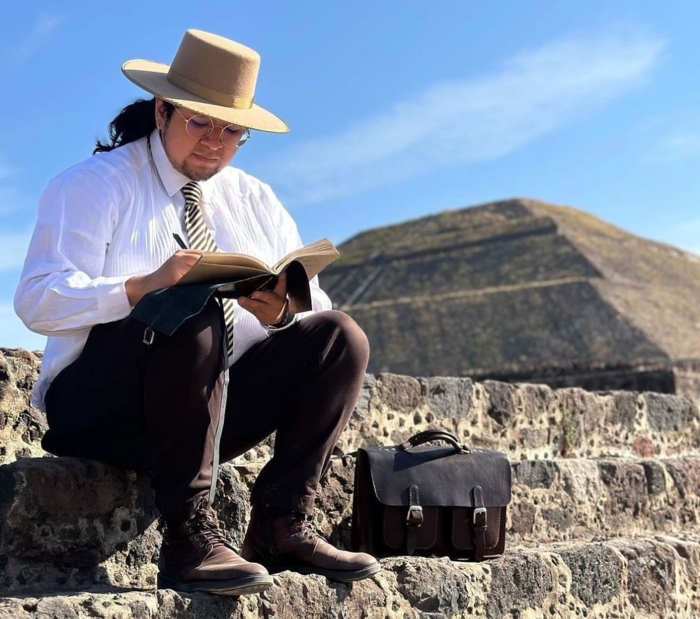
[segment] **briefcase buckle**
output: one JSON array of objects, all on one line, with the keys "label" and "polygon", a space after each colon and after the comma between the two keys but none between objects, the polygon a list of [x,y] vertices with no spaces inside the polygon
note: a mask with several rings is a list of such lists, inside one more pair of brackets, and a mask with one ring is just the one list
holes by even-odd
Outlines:
[{"label": "briefcase buckle", "polygon": [[474,509],[473,518],[473,524],[475,528],[479,529],[483,529],[487,528],[487,509],[484,507],[478,507]]},{"label": "briefcase buckle", "polygon": [[419,505],[410,505],[408,511],[406,521],[407,526],[410,528],[418,528],[422,525],[424,520],[422,507]]},{"label": "briefcase buckle", "polygon": [[155,335],[154,331],[149,327],[147,327],[144,332],[143,337],[143,343],[147,345],[152,345],[154,341]]}]

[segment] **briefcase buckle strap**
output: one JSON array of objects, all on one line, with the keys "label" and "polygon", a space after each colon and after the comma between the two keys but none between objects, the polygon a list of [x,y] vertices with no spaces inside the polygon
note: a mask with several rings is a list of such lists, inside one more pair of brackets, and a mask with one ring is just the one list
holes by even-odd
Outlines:
[{"label": "briefcase buckle strap", "polygon": [[146,327],[146,328],[143,335],[142,343],[146,344],[148,346],[152,345],[154,342],[155,334],[153,330],[149,327]]},{"label": "briefcase buckle strap", "polygon": [[482,486],[476,485],[471,489],[473,500],[474,509],[473,516],[474,554],[474,558],[477,562],[483,560],[485,552],[487,524],[487,511],[485,505]]},{"label": "briefcase buckle strap", "polygon": [[474,509],[473,517],[473,521],[474,529],[479,530],[487,528],[487,509],[484,507],[478,507]]},{"label": "briefcase buckle strap", "polygon": [[406,521],[407,528],[410,530],[415,530],[422,526],[424,519],[423,510],[420,504],[419,491],[418,486],[414,484],[410,486],[408,490],[409,500],[409,506]]},{"label": "briefcase buckle strap", "polygon": [[412,529],[417,529],[421,527],[423,523],[424,519],[423,510],[420,505],[417,506],[413,505],[409,507],[406,520],[407,528]]},{"label": "briefcase buckle strap", "polygon": [[406,520],[406,554],[410,556],[414,555],[417,546],[418,530],[423,524],[424,520],[423,510],[420,504],[419,488],[415,483],[408,487],[408,501],[409,505]]}]

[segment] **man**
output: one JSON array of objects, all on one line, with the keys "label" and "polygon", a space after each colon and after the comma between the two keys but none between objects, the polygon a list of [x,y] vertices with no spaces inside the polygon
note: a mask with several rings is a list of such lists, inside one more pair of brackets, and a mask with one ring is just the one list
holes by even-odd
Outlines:
[{"label": "man", "polygon": [[[166,527],[159,562],[159,587],[233,595],[259,592],[273,584],[268,572],[291,569],[346,582],[364,578],[378,572],[379,564],[369,555],[337,550],[311,530],[308,519],[319,482],[333,448],[354,407],[368,359],[368,344],[362,330],[347,316],[333,310],[315,278],[311,283],[313,313],[291,316],[284,275],[272,290],[258,290],[236,302],[212,300],[168,337],[148,331],[129,312],[148,292],[172,286],[193,266],[204,249],[251,254],[270,264],[302,245],[295,224],[267,185],[228,165],[253,129],[281,133],[289,130],[280,119],[252,102],[260,59],[255,51],[219,36],[191,30],[186,33],[171,66],[138,60],[127,62],[122,69],[126,76],[155,97],[126,107],[110,125],[111,144],[97,143],[96,155],[61,174],[49,184],[40,202],[37,223],[15,299],[15,310],[30,329],[49,336],[33,404],[46,411],[49,427],[42,444],[53,454],[92,458],[149,473]],[[217,460],[226,461],[249,449],[276,430],[275,454],[262,470],[251,493],[253,512],[240,557],[228,543],[210,506]],[[188,239],[190,249],[179,249],[174,239]]]}]

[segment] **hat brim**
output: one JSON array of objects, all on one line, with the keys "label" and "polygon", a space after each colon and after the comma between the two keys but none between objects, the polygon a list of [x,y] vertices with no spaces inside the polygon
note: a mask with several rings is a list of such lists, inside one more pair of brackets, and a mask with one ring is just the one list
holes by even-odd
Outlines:
[{"label": "hat brim", "polygon": [[122,71],[129,80],[148,92],[177,106],[181,106],[225,123],[232,124],[256,130],[275,133],[285,133],[289,131],[287,124],[275,115],[256,104],[247,109],[239,109],[218,105],[192,94],[168,81],[167,76],[169,65],[143,60],[132,60],[123,64]]}]

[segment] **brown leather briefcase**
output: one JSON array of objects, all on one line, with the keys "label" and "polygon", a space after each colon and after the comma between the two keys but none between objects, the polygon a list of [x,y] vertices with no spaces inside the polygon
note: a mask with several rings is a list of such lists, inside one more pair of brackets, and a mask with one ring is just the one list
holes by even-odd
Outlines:
[{"label": "brown leather briefcase", "polygon": [[[511,467],[505,454],[494,450],[472,449],[463,446],[453,434],[440,430],[429,430],[418,434],[396,447],[362,447],[357,451],[352,520],[352,549],[380,556],[414,555],[462,558],[478,561],[503,554],[505,546],[506,509],[511,497]],[[426,446],[424,442],[445,442],[449,445]]]}]

